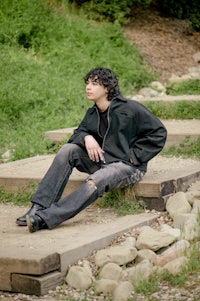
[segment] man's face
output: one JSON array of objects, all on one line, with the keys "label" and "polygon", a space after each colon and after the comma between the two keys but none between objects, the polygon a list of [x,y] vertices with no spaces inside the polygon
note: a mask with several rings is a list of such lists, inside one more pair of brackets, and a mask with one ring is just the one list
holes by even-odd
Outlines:
[{"label": "man's face", "polygon": [[94,79],[89,79],[86,83],[86,94],[88,99],[94,101],[96,103],[103,100],[108,100],[108,88],[105,87],[96,80]]}]

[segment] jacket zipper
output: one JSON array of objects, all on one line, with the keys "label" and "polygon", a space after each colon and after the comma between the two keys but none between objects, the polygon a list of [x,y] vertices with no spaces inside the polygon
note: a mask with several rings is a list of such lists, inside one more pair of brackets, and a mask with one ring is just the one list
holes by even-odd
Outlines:
[{"label": "jacket zipper", "polygon": [[[108,109],[107,118],[108,122],[108,126],[105,134],[103,138],[102,146],[102,150],[104,150],[104,147],[106,136],[109,130],[110,126],[110,111],[111,103],[113,102],[111,102],[109,107]],[[98,135],[101,136],[100,131],[99,133],[100,119],[99,113],[97,108],[95,106],[96,112],[97,110],[98,120]]]}]

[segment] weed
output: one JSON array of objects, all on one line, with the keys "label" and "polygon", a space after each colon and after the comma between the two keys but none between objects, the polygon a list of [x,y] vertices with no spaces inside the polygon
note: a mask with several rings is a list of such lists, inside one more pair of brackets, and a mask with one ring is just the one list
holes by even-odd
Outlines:
[{"label": "weed", "polygon": [[135,292],[137,293],[141,293],[145,295],[150,294],[148,293],[153,293],[159,290],[159,285],[158,276],[155,274],[151,274],[153,275],[150,275],[149,279],[146,279],[139,282],[135,288]]},{"label": "weed", "polygon": [[17,191],[6,191],[4,187],[0,187],[0,203],[2,204],[6,204],[10,203],[14,205],[21,206],[21,205],[25,206],[29,206],[30,204],[31,199],[36,190],[38,184],[30,183],[26,186],[22,187]]},{"label": "weed", "polygon": [[117,214],[121,216],[131,214],[137,214],[143,212],[145,208],[145,206],[144,202],[140,200],[136,200],[133,187],[129,187],[121,189],[117,189],[104,195],[102,198],[98,199],[97,204],[98,206],[103,207],[112,207],[113,209],[116,213]]}]

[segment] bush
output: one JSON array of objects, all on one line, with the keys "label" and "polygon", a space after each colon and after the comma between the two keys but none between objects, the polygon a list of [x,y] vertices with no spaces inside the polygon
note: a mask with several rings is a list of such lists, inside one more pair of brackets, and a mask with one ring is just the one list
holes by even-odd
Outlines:
[{"label": "bush", "polygon": [[80,7],[80,6],[86,11],[88,16],[93,19],[98,20],[118,21],[122,24],[125,24],[129,22],[129,18],[131,11],[132,7],[137,6],[144,6],[148,5],[151,1],[152,0],[124,0],[120,1],[116,0],[111,1],[107,0],[90,0],[92,1],[85,0],[87,1],[81,0],[76,0],[72,1],[69,1],[75,3]]},{"label": "bush", "polygon": [[200,1],[198,0],[192,0],[194,1],[188,0],[178,0],[180,1],[172,0],[167,0],[159,1],[159,0],[155,2],[157,2],[158,6],[166,15],[174,17],[181,19],[188,19],[191,23],[194,29],[199,31],[200,29]]}]

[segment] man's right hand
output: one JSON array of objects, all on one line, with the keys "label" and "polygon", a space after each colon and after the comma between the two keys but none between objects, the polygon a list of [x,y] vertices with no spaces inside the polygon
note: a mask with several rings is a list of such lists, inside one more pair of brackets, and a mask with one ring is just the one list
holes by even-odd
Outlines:
[{"label": "man's right hand", "polygon": [[96,162],[103,161],[104,161],[104,156],[103,154],[104,152],[96,140],[92,135],[86,135],[84,141],[85,139],[85,145],[88,155],[91,160]]}]

